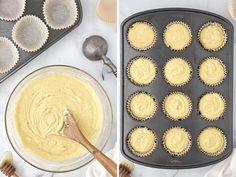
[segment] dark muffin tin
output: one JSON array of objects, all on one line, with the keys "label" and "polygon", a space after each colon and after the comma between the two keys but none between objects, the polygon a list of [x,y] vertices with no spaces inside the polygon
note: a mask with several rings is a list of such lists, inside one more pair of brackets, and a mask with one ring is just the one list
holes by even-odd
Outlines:
[{"label": "dark muffin tin", "polygon": [[[47,26],[49,31],[49,37],[45,45],[39,50],[35,52],[26,52],[21,49],[18,46],[19,53],[20,57],[18,62],[9,72],[2,74],[0,74],[0,83],[2,82],[9,77],[14,73],[31,61],[51,46],[74,29],[79,26],[82,20],[83,13],[82,12],[82,7],[80,1],[81,0],[75,0],[77,6],[78,12],[78,17],[74,25],[69,28],[68,28],[61,30],[54,30],[47,25],[45,21],[43,14],[43,4],[44,0],[27,0],[26,3],[26,7],[24,13],[22,17],[26,15],[34,15],[40,18]],[[12,41],[13,43],[12,36],[12,29],[16,21],[9,22],[0,20],[0,36],[2,37],[6,37]]]},{"label": "dark muffin tin", "polygon": [[[232,151],[233,131],[233,65],[233,25],[225,18],[216,14],[204,11],[191,9],[172,8],[164,9],[151,10],[135,14],[128,18],[122,23],[121,30],[121,101],[122,108],[121,117],[121,150],[124,156],[134,162],[142,165],[159,168],[167,168],[178,169],[200,167],[216,163],[228,157]],[[133,58],[138,56],[144,56],[152,58],[155,62],[158,70],[158,74],[154,82],[147,86],[142,87],[134,85],[128,78],[126,71],[128,62]],[[137,91],[145,91],[151,93],[156,99],[158,103],[158,107],[157,112],[154,117],[145,121],[138,121],[131,117],[127,110],[126,104],[129,96]],[[129,149],[127,143],[127,138],[128,134],[133,128],[140,126],[144,126],[151,129],[156,133],[158,141],[157,147],[151,155],[144,157],[139,157],[133,154]],[[132,48],[127,41],[127,31],[130,25],[138,21],[145,21],[149,22],[156,28],[157,34],[157,41],[151,49],[144,51],[139,51]],[[192,146],[189,152],[182,156],[172,156],[164,150],[162,143],[162,137],[164,132],[169,128],[174,126],[180,126],[187,129],[190,133],[192,138]],[[172,57],[184,57],[190,62],[193,69],[193,74],[191,79],[186,85],[179,87],[174,87],[167,83],[163,76],[162,69],[167,60]],[[164,99],[168,94],[176,91],[180,91],[188,95],[191,99],[193,108],[191,114],[187,119],[179,121],[173,121],[166,117],[163,112],[161,107]],[[214,157],[207,156],[201,152],[197,146],[197,138],[201,130],[210,126],[214,126],[220,128],[226,136],[227,140],[227,146],[223,153]],[[227,35],[227,42],[223,48],[216,52],[210,52],[202,48],[197,38],[197,34],[201,26],[210,21],[219,22],[225,28]],[[172,51],[163,43],[163,32],[166,26],[173,21],[182,21],[186,23],[190,26],[192,33],[192,42],[187,48],[181,51]],[[213,56],[218,57],[223,61],[226,66],[227,71],[227,75],[224,81],[219,85],[214,87],[210,87],[203,84],[198,77],[197,69],[200,63],[204,58]],[[226,101],[226,109],[223,117],[216,121],[211,122],[203,119],[199,114],[197,105],[200,97],[205,93],[212,91],[218,92],[223,95]]]}]

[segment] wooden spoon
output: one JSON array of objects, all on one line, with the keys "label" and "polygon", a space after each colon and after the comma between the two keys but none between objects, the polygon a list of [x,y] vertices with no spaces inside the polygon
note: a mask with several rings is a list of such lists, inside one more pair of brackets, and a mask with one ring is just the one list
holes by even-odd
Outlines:
[{"label": "wooden spoon", "polygon": [[82,133],[77,126],[77,125],[71,114],[70,115],[69,111],[66,111],[65,114],[65,118],[64,125],[61,132],[64,136],[78,142],[79,143],[86,148],[89,152],[93,154],[93,155],[113,177],[117,177],[117,164],[114,162],[99,150],[89,142],[85,136]]}]

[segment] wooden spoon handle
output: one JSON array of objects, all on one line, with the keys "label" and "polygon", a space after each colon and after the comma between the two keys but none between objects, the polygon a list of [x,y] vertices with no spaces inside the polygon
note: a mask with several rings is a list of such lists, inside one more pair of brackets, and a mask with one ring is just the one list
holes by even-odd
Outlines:
[{"label": "wooden spoon handle", "polygon": [[15,173],[11,176],[14,177],[20,177]]}]

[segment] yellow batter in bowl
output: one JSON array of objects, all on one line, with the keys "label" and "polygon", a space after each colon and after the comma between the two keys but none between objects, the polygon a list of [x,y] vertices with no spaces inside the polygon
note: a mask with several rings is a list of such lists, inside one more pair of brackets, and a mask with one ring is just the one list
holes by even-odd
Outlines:
[{"label": "yellow batter in bowl", "polygon": [[209,128],[205,128],[200,134],[198,138],[198,145],[201,151],[205,154],[211,156],[216,156],[222,153],[224,150],[226,146],[226,138],[222,131],[219,129],[215,127],[207,127]]},{"label": "yellow batter in bowl", "polygon": [[78,125],[83,134],[87,137],[90,142],[94,142],[100,132],[103,120],[103,116],[101,102],[91,86],[82,81],[77,78],[64,74],[60,74],[51,74],[35,79],[28,84],[27,85],[20,94],[16,103],[14,115],[14,122],[16,129],[24,148],[30,151],[43,159],[54,160],[64,160],[79,156],[85,152],[85,149],[79,144],[58,134],[63,125],[65,108],[69,110],[75,118]]},{"label": "yellow batter in bowl", "polygon": [[222,95],[219,94],[214,92],[212,92],[204,95],[203,96],[200,100],[198,106],[199,111],[202,117],[203,117],[208,120],[215,121],[213,120],[218,120],[223,114],[225,110],[225,101]]},{"label": "yellow batter in bowl", "polygon": [[130,26],[128,30],[127,37],[129,39],[127,39],[131,46],[132,47],[138,50],[146,50],[152,47],[156,41],[156,32],[154,27],[150,24],[146,22],[136,22]]},{"label": "yellow batter in bowl", "polygon": [[219,59],[215,57],[211,57],[204,59],[202,63],[200,65],[199,69],[199,73],[198,73],[201,80],[207,85],[211,86],[215,86],[219,84],[225,79],[226,75],[226,68],[222,61]]},{"label": "yellow batter in bowl", "polygon": [[128,145],[131,151],[135,154],[139,156],[146,156],[152,153],[156,146],[157,141],[156,138],[155,134],[151,130],[146,127],[138,127],[140,128],[136,128],[131,131],[128,136]]},{"label": "yellow batter in bowl", "polygon": [[189,97],[183,93],[181,92],[173,92],[166,97],[163,102],[163,110],[167,117],[171,119],[172,120],[176,121],[186,119],[189,115],[191,113],[192,107],[191,101]]},{"label": "yellow batter in bowl", "polygon": [[185,84],[190,80],[192,72],[192,69],[190,65],[185,59],[181,58],[171,58],[165,65],[163,71],[164,72],[164,76],[166,80],[170,85],[175,86],[181,86]]},{"label": "yellow batter in bowl", "polygon": [[166,45],[168,47],[173,50],[182,50],[189,46],[191,42],[192,34],[191,36],[191,31],[188,25],[183,22],[178,21],[174,21],[167,25],[163,35],[164,41],[164,42]]},{"label": "yellow batter in bowl", "polygon": [[149,94],[145,92],[139,92],[135,93],[129,98],[128,103],[128,110],[132,117],[138,120],[144,120],[152,117],[155,113],[157,108],[157,104],[154,98],[154,97]]},{"label": "yellow batter in bowl", "polygon": [[176,127],[168,129],[164,134],[163,139],[163,144],[165,149],[172,155],[177,155],[179,156],[184,154],[190,149],[191,145],[191,139],[190,135],[187,131],[187,130],[181,127]]},{"label": "yellow batter in bowl", "polygon": [[140,57],[135,58],[130,61],[128,65],[127,72],[129,78],[134,84],[141,85],[147,85],[151,83],[155,78],[157,73],[157,69],[154,62],[150,59],[145,57],[140,56]]},{"label": "yellow batter in bowl", "polygon": [[216,22],[210,22],[204,25],[203,25],[199,31],[198,36],[200,42],[204,49],[211,51],[217,51],[221,49],[225,44],[227,40],[227,36],[225,30],[222,26],[222,25]]}]

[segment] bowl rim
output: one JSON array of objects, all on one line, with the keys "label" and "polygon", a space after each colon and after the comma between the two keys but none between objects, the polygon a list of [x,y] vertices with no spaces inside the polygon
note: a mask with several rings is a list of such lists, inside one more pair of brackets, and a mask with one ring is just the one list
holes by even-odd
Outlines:
[{"label": "bowl rim", "polygon": [[113,111],[112,107],[111,102],[107,93],[100,83],[95,79],[92,75],[85,71],[76,67],[68,65],[48,65],[39,68],[31,72],[22,78],[16,85],[13,90],[12,90],[7,102],[5,109],[4,117],[5,125],[5,129],[8,141],[10,142],[11,146],[18,156],[22,159],[27,163],[32,166],[38,169],[46,172],[57,173],[61,173],[70,172],[81,168],[85,166],[91,162],[94,158],[94,156],[89,157],[87,162],[78,167],[73,168],[68,170],[59,171],[55,170],[48,170],[41,168],[38,166],[30,162],[24,157],[19,153],[13,144],[10,138],[10,136],[8,132],[7,123],[7,112],[9,105],[9,103],[12,98],[12,96],[15,91],[23,81],[33,74],[34,74],[40,71],[41,70],[49,68],[61,67],[64,68],[73,69],[81,72],[85,74],[90,77],[90,78],[96,82],[104,94],[106,95],[108,102],[109,108],[110,106],[111,115],[110,122],[111,120],[111,125],[108,129],[108,135],[105,141],[104,142],[103,146],[101,146],[100,150],[102,151],[105,147],[111,135],[112,128],[113,122]]}]

